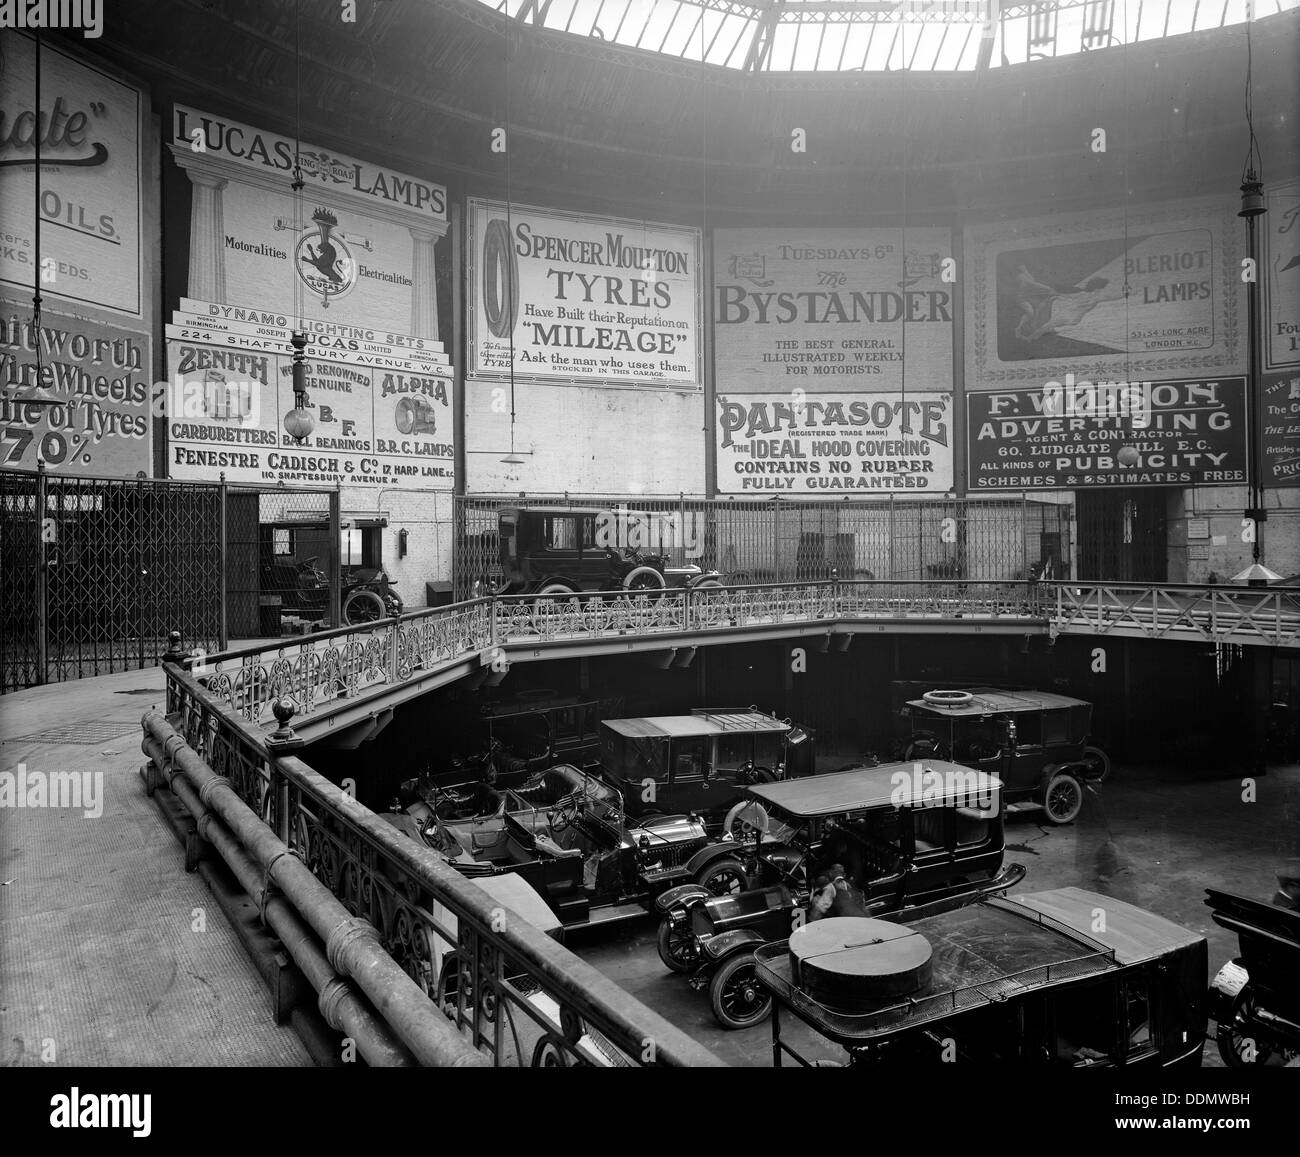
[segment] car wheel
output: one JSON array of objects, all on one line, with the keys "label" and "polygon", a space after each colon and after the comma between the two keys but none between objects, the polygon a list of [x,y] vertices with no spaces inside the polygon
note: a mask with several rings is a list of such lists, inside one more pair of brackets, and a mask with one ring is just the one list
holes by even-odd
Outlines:
[{"label": "car wheel", "polygon": [[721,589],[723,585],[719,580],[710,578],[711,579],[704,579],[694,584],[693,589],[697,590],[707,588],[714,588]]},{"label": "car wheel", "polygon": [[623,582],[623,586],[631,594],[645,594],[663,591],[667,585],[662,573],[650,566],[638,566],[628,573]]},{"label": "car wheel", "polygon": [[1279,1050],[1241,1031],[1239,1027],[1247,1022],[1246,1012],[1254,995],[1248,983],[1233,1001],[1229,1015],[1221,1022],[1216,1025],[1216,1045],[1225,1067],[1237,1069],[1264,1066],[1282,1067],[1288,1065],[1298,1054],[1292,1050]]},{"label": "car wheel", "polygon": [[554,1039],[547,1035],[538,1041],[532,1056],[531,1067],[569,1067],[569,1059],[567,1054]]},{"label": "car wheel", "polygon": [[1082,754],[1082,761],[1087,769],[1089,779],[1093,782],[1101,783],[1105,781],[1111,773],[1112,765],[1109,757],[1101,748],[1086,746]]},{"label": "car wheel", "polygon": [[715,1018],[722,1027],[734,1030],[749,1028],[766,1020],[771,1013],[772,995],[758,983],[755,957],[749,953],[741,953],[726,960],[713,976],[709,988],[711,1006]]},{"label": "car wheel", "polygon": [[563,582],[551,582],[542,586],[538,592],[538,597],[543,598],[550,598],[570,596],[576,593],[573,587]]},{"label": "car wheel", "polygon": [[728,857],[713,862],[700,872],[697,877],[697,882],[715,896],[740,894],[750,888],[750,880],[743,866],[738,860]]},{"label": "car wheel", "polygon": [[661,960],[670,971],[685,974],[693,970],[697,957],[694,938],[686,926],[676,924],[671,918],[666,916],[661,921],[657,938],[657,949]]},{"label": "car wheel", "polygon": [[347,624],[355,626],[377,621],[385,617],[387,613],[383,599],[376,592],[369,590],[356,590],[349,595],[343,607],[343,618]]},{"label": "car wheel", "polygon": [[722,835],[738,843],[743,843],[754,838],[756,828],[754,820],[761,820],[766,817],[766,809],[753,800],[741,800],[728,811],[722,826]]},{"label": "car wheel", "polygon": [[1070,823],[1077,817],[1082,807],[1083,797],[1082,787],[1078,779],[1069,773],[1059,772],[1051,777],[1044,792],[1043,802],[1048,819],[1053,823],[1059,825]]}]

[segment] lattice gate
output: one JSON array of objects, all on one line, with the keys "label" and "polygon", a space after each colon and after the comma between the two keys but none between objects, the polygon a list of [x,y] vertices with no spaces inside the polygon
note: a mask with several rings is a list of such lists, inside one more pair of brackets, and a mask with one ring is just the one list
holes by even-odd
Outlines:
[{"label": "lattice gate", "polygon": [[0,591],[5,627],[0,645],[0,691],[153,665],[166,649],[168,632],[180,629],[186,646],[219,650],[221,630],[222,503],[220,486],[147,479],[123,480],[0,471]]},{"label": "lattice gate", "polygon": [[[515,505],[533,509],[595,508],[613,512],[620,509],[677,516],[678,525],[695,527],[702,550],[689,560],[722,571],[733,584],[825,580],[833,573],[843,579],[1021,579],[1049,557],[1055,559],[1054,575],[1060,577],[1062,560],[1069,558],[1069,507],[1015,499],[891,499],[866,502],[837,502],[698,500],[660,496],[575,496],[518,498],[471,496],[457,498],[457,533],[454,572],[455,598],[468,598],[476,579],[495,584],[501,577],[497,528],[499,510]],[[684,549],[671,547],[665,551],[674,564],[686,561]]]}]

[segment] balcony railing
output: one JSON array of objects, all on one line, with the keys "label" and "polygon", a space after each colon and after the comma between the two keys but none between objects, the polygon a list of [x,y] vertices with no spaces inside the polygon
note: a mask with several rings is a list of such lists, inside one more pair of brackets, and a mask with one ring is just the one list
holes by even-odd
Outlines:
[{"label": "balcony railing", "polygon": [[503,596],[420,610],[395,619],[325,632],[294,642],[201,658],[190,667],[210,695],[253,725],[271,726],[275,701],[287,697],[299,722],[427,676],[509,659],[511,650],[578,643],[609,644],[610,653],[630,642],[688,637],[741,638],[824,625],[828,631],[855,631],[867,624],[903,629],[1036,630],[1052,634],[1085,634],[1300,647],[1300,591],[1140,584],[1037,583],[1016,581],[854,579],[669,590],[655,593],[593,592],[558,598]]},{"label": "balcony railing", "polygon": [[259,731],[217,702],[187,671],[167,664],[169,716],[151,713],[143,720],[151,792],[168,782],[194,819],[200,834],[225,858],[318,992],[320,1007],[331,1026],[353,1037],[372,1064],[462,1064],[487,1062],[500,1066],[710,1066],[722,1063],[690,1038],[448,864],[296,758],[271,756]]}]

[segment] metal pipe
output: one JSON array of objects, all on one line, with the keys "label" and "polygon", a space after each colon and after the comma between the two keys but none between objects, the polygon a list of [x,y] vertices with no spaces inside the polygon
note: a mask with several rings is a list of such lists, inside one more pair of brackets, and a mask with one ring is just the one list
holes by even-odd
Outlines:
[{"label": "metal pipe", "polygon": [[[459,917],[462,912],[476,925],[480,941],[490,943],[529,974],[545,978],[549,989],[562,1000],[571,1000],[580,1014],[588,1018],[618,1046],[638,1053],[652,1041],[656,1062],[693,1067],[720,1067],[724,1062],[534,926],[508,909],[444,862],[433,851],[412,840],[354,801],[345,806],[342,790],[292,755],[277,760],[278,769],[294,784],[329,803],[338,814],[346,811],[346,821],[364,835],[366,842],[380,850]],[[504,923],[506,932],[492,931]]]},{"label": "metal pipe", "polygon": [[219,818],[203,805],[193,788],[169,759],[156,739],[146,733],[141,749],[165,775],[168,767],[174,768],[167,778],[172,791],[194,818],[198,832],[220,855],[250,898],[257,904],[265,923],[271,928],[319,996],[319,1009],[329,1025],[354,1040],[362,1056],[373,1067],[411,1067],[415,1062],[410,1052],[392,1036],[388,1027],[373,1012],[347,979],[339,976],[329,964],[319,944],[288,901],[266,886],[265,879]]},{"label": "metal pipe", "polygon": [[374,928],[367,921],[351,916],[332,893],[240,799],[227,779],[212,771],[159,712],[151,711],[142,718],[142,726],[161,746],[164,753],[196,790],[200,802],[220,817],[266,877],[285,894],[325,946],[328,962],[337,972],[354,980],[369,998],[379,1015],[393,1028],[421,1064],[437,1067],[488,1066],[489,1058],[470,1047],[428,997],[381,947]]}]

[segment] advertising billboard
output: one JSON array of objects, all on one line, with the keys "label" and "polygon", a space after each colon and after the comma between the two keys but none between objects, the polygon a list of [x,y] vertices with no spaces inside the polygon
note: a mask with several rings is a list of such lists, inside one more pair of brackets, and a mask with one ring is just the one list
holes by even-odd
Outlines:
[{"label": "advertising billboard", "polygon": [[546,382],[690,390],[702,388],[700,231],[680,226],[562,212],[509,203],[471,199],[468,203],[469,260],[468,377],[493,380],[524,379]]},{"label": "advertising billboard", "polygon": [[969,491],[1048,490],[1109,487],[1241,485],[1247,481],[1247,413],[1244,377],[1145,383],[1049,383],[1045,388],[1009,389],[966,394]]}]

